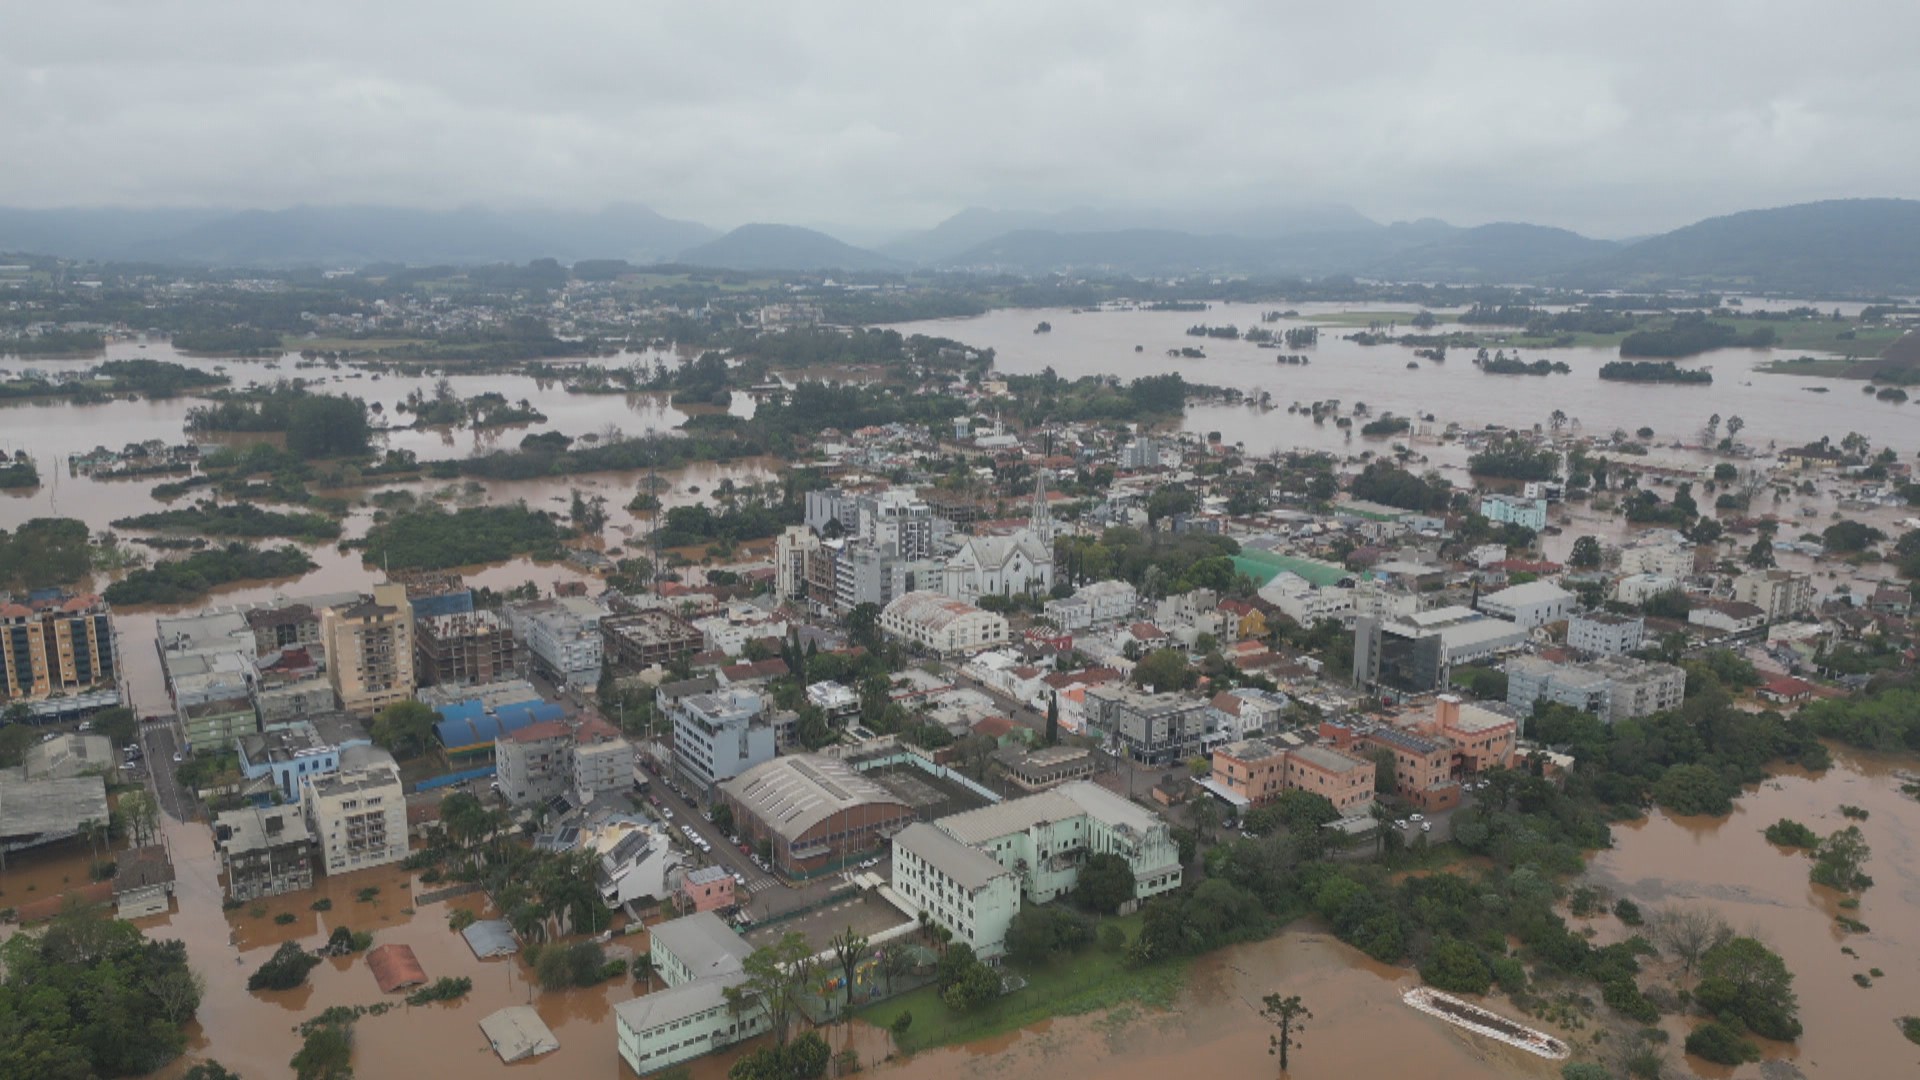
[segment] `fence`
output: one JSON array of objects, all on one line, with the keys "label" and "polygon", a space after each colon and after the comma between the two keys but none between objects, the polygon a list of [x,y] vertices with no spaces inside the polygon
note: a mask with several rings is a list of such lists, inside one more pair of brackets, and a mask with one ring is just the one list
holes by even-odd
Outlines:
[{"label": "fence", "polygon": [[486,766],[427,778],[416,782],[413,791],[421,792],[464,783],[471,780],[494,776],[497,772],[497,766],[490,764]]}]

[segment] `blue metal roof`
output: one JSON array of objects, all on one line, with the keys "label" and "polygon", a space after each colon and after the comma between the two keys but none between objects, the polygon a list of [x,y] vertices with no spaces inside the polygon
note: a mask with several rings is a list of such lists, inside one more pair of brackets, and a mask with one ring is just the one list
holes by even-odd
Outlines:
[{"label": "blue metal roof", "polygon": [[438,739],[448,751],[456,752],[489,745],[499,737],[537,722],[562,719],[565,712],[559,705],[546,702],[525,702],[503,705],[496,712],[488,713],[480,700],[470,700],[442,707],[436,710],[442,718],[435,728]]}]

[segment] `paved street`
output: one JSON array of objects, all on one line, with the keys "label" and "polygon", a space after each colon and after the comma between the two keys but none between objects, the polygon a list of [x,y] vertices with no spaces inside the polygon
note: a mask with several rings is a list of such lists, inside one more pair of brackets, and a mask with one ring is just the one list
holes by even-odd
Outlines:
[{"label": "paved street", "polygon": [[180,785],[175,777],[173,755],[184,747],[178,730],[172,722],[140,724],[139,738],[146,766],[150,774],[150,784],[163,812],[178,821],[191,821],[198,804],[193,795]]}]

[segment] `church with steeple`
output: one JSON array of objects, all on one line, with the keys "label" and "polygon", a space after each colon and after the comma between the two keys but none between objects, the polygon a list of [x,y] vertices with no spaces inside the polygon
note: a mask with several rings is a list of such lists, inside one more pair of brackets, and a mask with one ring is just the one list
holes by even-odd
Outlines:
[{"label": "church with steeple", "polygon": [[948,596],[972,603],[983,596],[1006,596],[1049,593],[1054,581],[1053,530],[1046,490],[1045,470],[1038,471],[1028,525],[1009,535],[971,536],[947,562],[943,574],[941,591]]}]

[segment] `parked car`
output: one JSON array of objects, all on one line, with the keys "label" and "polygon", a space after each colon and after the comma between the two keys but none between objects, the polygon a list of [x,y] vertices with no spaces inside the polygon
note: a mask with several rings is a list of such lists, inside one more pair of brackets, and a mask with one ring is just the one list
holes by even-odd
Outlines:
[{"label": "parked car", "polygon": [[1423,832],[1431,832],[1431,822],[1422,821],[1420,827]]},{"label": "parked car", "polygon": [[1424,820],[1423,815],[1419,813],[1413,813],[1409,815],[1408,820],[1415,822],[1420,822]]},{"label": "parked car", "polygon": [[670,807],[663,805],[659,808],[664,820],[671,820],[674,816],[673,811]]},{"label": "parked car", "polygon": [[1394,823],[1394,828],[1405,830],[1409,825],[1409,821],[1406,819],[1397,819]]}]

